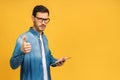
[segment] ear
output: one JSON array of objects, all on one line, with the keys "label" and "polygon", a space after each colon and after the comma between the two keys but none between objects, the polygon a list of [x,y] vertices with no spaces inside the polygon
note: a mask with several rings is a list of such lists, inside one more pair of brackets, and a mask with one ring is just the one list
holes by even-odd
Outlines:
[{"label": "ear", "polygon": [[32,14],[31,18],[33,22],[35,17],[33,15]]}]

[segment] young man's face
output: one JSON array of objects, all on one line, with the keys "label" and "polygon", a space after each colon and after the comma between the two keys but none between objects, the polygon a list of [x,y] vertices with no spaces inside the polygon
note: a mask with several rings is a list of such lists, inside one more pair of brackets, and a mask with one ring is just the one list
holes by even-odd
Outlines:
[{"label": "young man's face", "polygon": [[39,32],[39,33],[44,31],[46,27],[46,25],[49,21],[49,17],[47,11],[46,13],[38,12],[37,11],[36,17],[32,16],[32,18],[34,26],[33,28],[37,31]]}]

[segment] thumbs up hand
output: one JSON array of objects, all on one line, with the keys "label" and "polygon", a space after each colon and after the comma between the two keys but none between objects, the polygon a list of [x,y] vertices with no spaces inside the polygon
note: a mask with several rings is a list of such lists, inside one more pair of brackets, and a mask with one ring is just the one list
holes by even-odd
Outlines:
[{"label": "thumbs up hand", "polygon": [[21,49],[23,53],[29,53],[31,50],[31,44],[27,42],[26,41],[26,36],[24,36]]}]

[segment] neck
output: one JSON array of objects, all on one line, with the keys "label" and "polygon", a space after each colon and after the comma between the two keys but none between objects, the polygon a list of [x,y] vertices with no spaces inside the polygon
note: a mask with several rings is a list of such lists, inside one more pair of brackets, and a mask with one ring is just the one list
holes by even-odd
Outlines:
[{"label": "neck", "polygon": [[31,27],[40,34],[44,33],[43,32],[43,31],[38,30],[34,27],[36,26]]}]

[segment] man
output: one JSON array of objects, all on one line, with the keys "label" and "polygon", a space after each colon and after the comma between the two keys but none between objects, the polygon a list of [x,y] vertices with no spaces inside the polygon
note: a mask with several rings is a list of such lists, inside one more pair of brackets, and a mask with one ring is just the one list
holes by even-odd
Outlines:
[{"label": "man", "polygon": [[12,69],[16,69],[17,68],[21,65],[21,67],[20,80],[51,80],[50,71],[50,65],[54,67],[57,66],[62,66],[66,59],[64,56],[64,58],[56,59],[52,56],[50,51],[48,47],[48,42],[46,37],[43,31],[44,31],[48,22],[50,21],[49,16],[49,11],[45,6],[41,5],[37,5],[33,10],[32,16],[33,26],[26,32],[18,37],[16,44],[16,46],[14,50],[13,54],[10,60],[10,64]]}]

